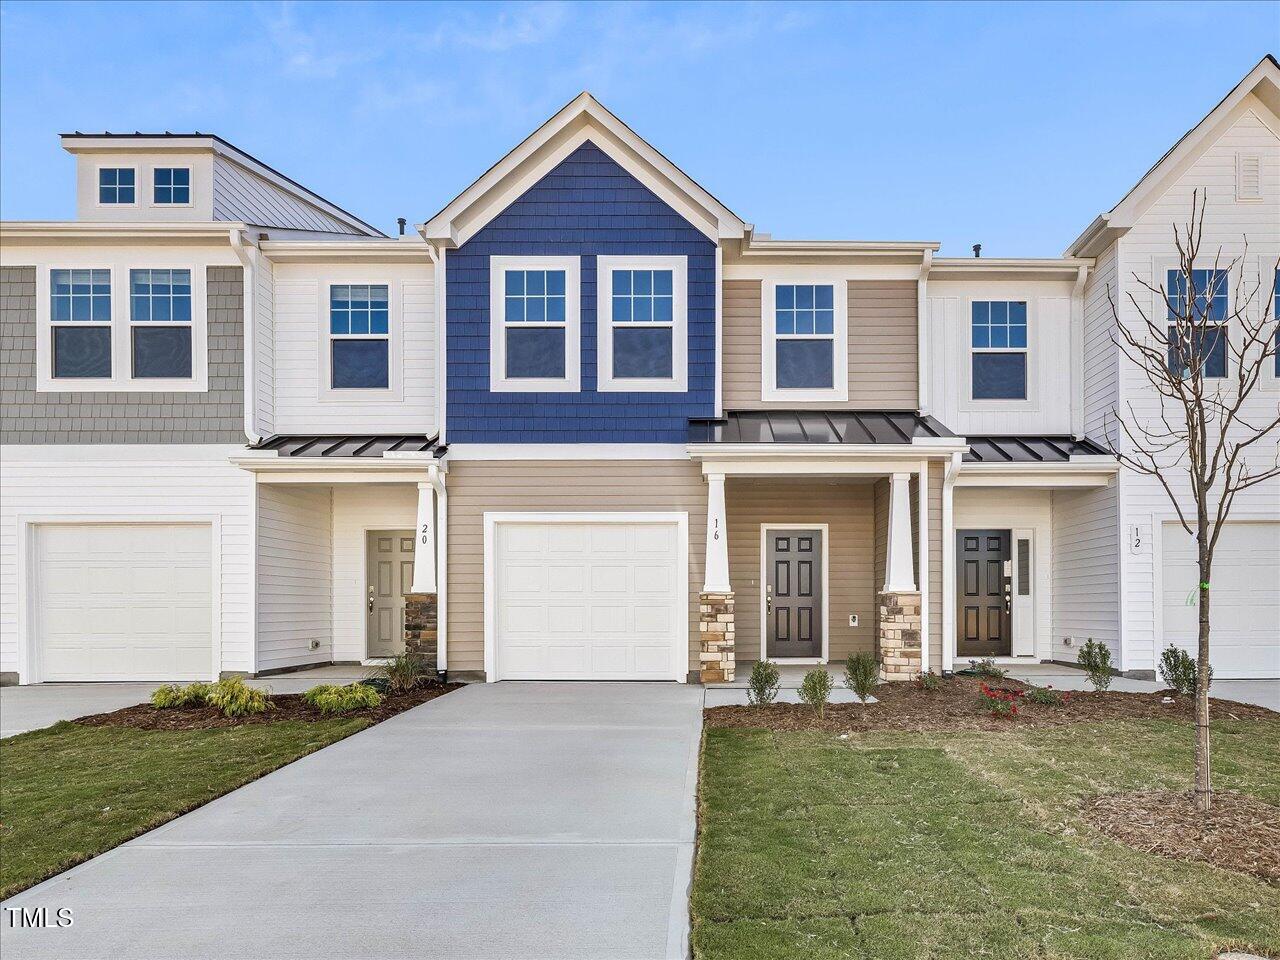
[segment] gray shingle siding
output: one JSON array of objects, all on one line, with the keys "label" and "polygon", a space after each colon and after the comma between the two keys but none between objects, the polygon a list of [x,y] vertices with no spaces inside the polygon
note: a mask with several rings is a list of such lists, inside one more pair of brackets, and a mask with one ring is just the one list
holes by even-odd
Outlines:
[{"label": "gray shingle siding", "polygon": [[208,391],[203,393],[36,392],[36,268],[8,265],[0,271],[0,444],[106,443],[243,443],[243,283],[241,267],[207,267],[208,351]]}]

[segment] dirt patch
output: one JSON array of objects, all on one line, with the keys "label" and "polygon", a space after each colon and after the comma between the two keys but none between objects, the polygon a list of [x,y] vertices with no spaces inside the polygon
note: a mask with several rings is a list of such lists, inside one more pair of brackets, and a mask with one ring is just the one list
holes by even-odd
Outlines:
[{"label": "dirt patch", "polygon": [[1148,792],[1102,795],[1082,802],[1083,815],[1102,833],[1140,851],[1180,860],[1207,862],[1215,866],[1255,875],[1271,883],[1280,885],[1280,808],[1239,793],[1216,791],[1209,814],[1201,814],[1195,809],[1192,792]]},{"label": "dirt patch", "polygon": [[[1015,727],[1052,727],[1117,719],[1193,719],[1194,706],[1191,698],[1173,698],[1169,704],[1161,693],[1085,692],[1062,692],[1065,702],[1056,706],[1020,701],[1016,717],[993,717],[979,696],[979,678],[957,676],[944,680],[938,690],[924,691],[912,683],[880,684],[875,690],[876,704],[829,704],[821,721],[807,705],[789,704],[717,706],[704,711],[707,726],[764,728],[776,730],[814,730],[859,732],[877,730],[927,731],[946,730],[997,730]],[[1280,714],[1258,706],[1213,699],[1210,714],[1216,719],[1280,719]],[[991,686],[1018,691],[1032,689],[1029,685],[1010,679],[985,681]]]},{"label": "dirt patch", "polygon": [[[212,706],[159,709],[146,703],[120,709],[112,712],[81,717],[72,722],[88,726],[122,726],[146,730],[188,730],[220,728],[285,721],[316,721],[327,718],[305,702],[301,694],[273,694],[270,699],[276,708],[263,713],[230,719]],[[377,707],[362,709],[338,715],[344,718],[367,718],[373,723],[378,723],[410,708],[433,700],[463,685],[456,684],[431,684],[405,694],[385,694]]]}]

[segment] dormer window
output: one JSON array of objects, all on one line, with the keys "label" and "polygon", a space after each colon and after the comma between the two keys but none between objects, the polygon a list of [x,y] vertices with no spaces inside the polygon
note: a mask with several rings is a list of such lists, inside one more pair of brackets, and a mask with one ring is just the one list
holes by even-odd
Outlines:
[{"label": "dormer window", "polygon": [[132,205],[136,203],[136,170],[131,167],[104,167],[98,169],[98,202],[102,205]]},{"label": "dormer window", "polygon": [[191,201],[191,170],[187,167],[156,167],[153,174],[153,201],[154,205],[173,206],[182,206],[189,205]]}]

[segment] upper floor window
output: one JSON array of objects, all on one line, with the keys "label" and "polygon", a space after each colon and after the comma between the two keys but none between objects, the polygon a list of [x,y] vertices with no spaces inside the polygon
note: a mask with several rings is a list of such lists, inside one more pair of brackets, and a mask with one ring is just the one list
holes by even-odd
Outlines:
[{"label": "upper floor window", "polygon": [[765,399],[823,400],[847,398],[847,373],[848,369],[844,283],[784,283],[766,284],[765,295],[769,302],[765,312],[766,322],[764,377]]},{"label": "upper floor window", "polygon": [[1028,341],[1027,306],[1026,301],[973,301],[971,307],[971,372],[972,400],[1027,400],[1027,363]]},{"label": "upper floor window", "polygon": [[330,379],[332,389],[388,389],[390,385],[389,369],[390,351],[389,290],[386,284],[343,284],[330,286]]},{"label": "upper floor window", "polygon": [[105,167],[98,170],[98,203],[104,205],[133,205],[136,201],[136,169],[128,167]]},{"label": "upper floor window", "polygon": [[139,379],[186,379],[192,376],[193,334],[191,272],[186,269],[135,269],[130,271],[130,322],[133,377]]},{"label": "upper floor window", "polygon": [[156,167],[153,174],[153,202],[157,205],[189,205],[191,201],[191,169],[186,167]]},{"label": "upper floor window", "polygon": [[1273,296],[1271,318],[1276,327],[1273,336],[1273,348],[1275,352],[1273,358],[1273,374],[1276,378],[1280,378],[1280,268],[1275,273],[1273,283]]},{"label": "upper floor window", "polygon": [[601,257],[597,257],[598,389],[602,391],[683,391],[687,389],[687,260],[683,257]]},{"label": "upper floor window", "polygon": [[50,273],[50,312],[52,339],[52,370],[54,379],[106,379],[112,377],[111,275],[108,269],[55,269]]},{"label": "upper floor window", "polygon": [[[1206,378],[1222,378],[1227,376],[1227,352],[1228,272],[1223,270],[1191,269],[1191,291],[1187,287],[1187,274],[1180,270],[1172,269],[1167,272],[1168,318],[1168,361],[1170,370],[1182,376],[1189,374],[1193,364],[1201,365],[1202,376]],[[1189,339],[1179,335],[1179,317],[1185,329],[1189,319],[1193,333]]]},{"label": "upper floor window", "polygon": [[490,389],[505,391],[576,391],[579,386],[579,271],[577,257],[491,257],[491,346]]}]

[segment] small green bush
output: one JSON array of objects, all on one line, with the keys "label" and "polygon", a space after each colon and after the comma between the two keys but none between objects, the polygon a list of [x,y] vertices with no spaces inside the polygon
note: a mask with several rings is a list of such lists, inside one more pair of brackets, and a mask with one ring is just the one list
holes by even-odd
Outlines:
[{"label": "small green bush", "polygon": [[206,701],[209,705],[217,708],[227,717],[236,717],[261,713],[274,707],[269,698],[269,691],[249,686],[242,677],[229,677],[219,681],[210,688]]},{"label": "small green bush", "polygon": [[170,709],[193,706],[202,706],[206,704],[209,693],[213,687],[208,683],[194,682],[184,687],[176,684],[170,684],[157,688],[151,696],[151,704],[158,709]]},{"label": "small green bush", "polygon": [[392,658],[380,668],[378,678],[386,681],[388,693],[401,694],[412,691],[432,679],[421,656],[403,653]]},{"label": "small green bush", "polygon": [[935,692],[942,688],[942,678],[930,669],[921,673],[917,676],[916,681],[918,688],[928,692]]},{"label": "small green bush", "polygon": [[850,655],[847,659],[845,666],[845,686],[864,702],[871,694],[878,680],[879,666],[876,659],[872,654],[864,652]]},{"label": "small green bush", "polygon": [[303,697],[304,701],[325,715],[346,713],[355,710],[376,707],[381,703],[381,697],[375,689],[365,684],[358,683],[346,686],[327,684],[318,685],[304,692]]},{"label": "small green bush", "polygon": [[[1198,661],[1186,651],[1171,645],[1163,651],[1159,667],[1159,673],[1166,686],[1175,690],[1178,695],[1190,697],[1195,695],[1198,672]],[[1213,674],[1211,666],[1208,671],[1208,683],[1211,684]]]},{"label": "small green bush", "polygon": [[1025,692],[1024,699],[1028,702],[1044,706],[1050,706],[1055,707],[1062,706],[1065,701],[1063,695],[1051,687],[1037,687]]},{"label": "small green bush", "polygon": [[978,660],[970,660],[970,671],[977,676],[992,679],[1004,679],[1007,675],[1007,671],[997,666],[993,658],[986,658]]},{"label": "small green bush", "polygon": [[1107,645],[1089,638],[1080,649],[1077,656],[1078,664],[1087,671],[1089,679],[1095,690],[1100,692],[1108,689],[1112,683],[1111,652]]},{"label": "small green bush", "polygon": [[772,703],[776,698],[780,685],[780,671],[775,664],[767,660],[762,659],[755,662],[750,673],[748,684],[748,700],[751,705],[766,705]]},{"label": "small green bush", "polygon": [[819,718],[822,719],[834,685],[831,676],[824,667],[819,666],[805,674],[799,689],[799,696],[804,703],[814,708]]}]

